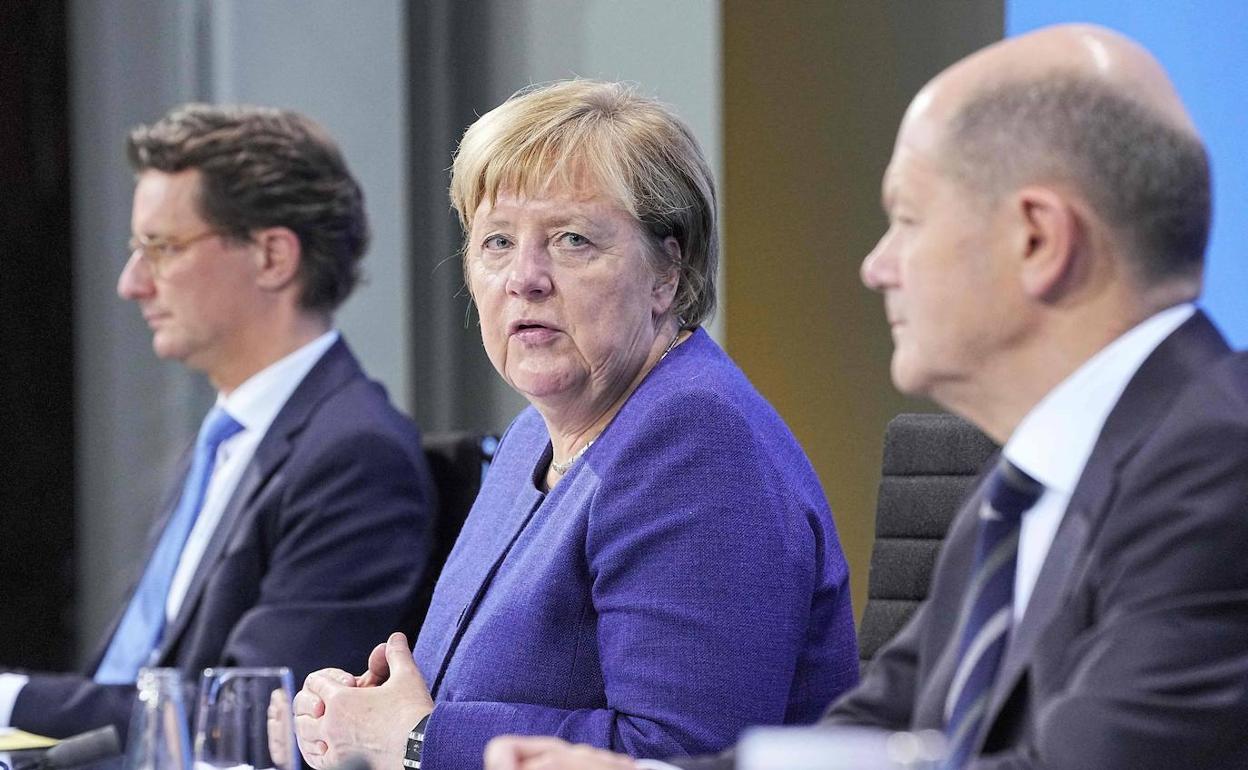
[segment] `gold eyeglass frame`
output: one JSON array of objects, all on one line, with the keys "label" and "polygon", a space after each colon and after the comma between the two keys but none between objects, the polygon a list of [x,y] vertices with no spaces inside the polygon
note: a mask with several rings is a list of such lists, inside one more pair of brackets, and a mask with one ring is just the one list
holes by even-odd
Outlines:
[{"label": "gold eyeglass frame", "polygon": [[158,278],[167,263],[194,244],[210,237],[222,235],[219,230],[211,229],[183,239],[154,238],[140,235],[132,237],[128,243],[130,259],[137,253],[153,276]]}]

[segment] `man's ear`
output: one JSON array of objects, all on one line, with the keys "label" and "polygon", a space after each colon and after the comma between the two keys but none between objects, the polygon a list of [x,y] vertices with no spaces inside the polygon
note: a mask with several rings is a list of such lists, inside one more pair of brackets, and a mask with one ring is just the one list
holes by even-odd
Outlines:
[{"label": "man's ear", "polygon": [[1031,186],[1017,190],[1010,203],[1017,228],[1013,240],[1022,288],[1027,295],[1040,300],[1053,299],[1065,284],[1075,276],[1083,225],[1078,211],[1067,197],[1051,187]]},{"label": "man's ear", "polygon": [[301,244],[298,237],[291,229],[284,227],[271,227],[258,230],[253,235],[253,242],[259,246],[257,253],[257,281],[262,288],[271,291],[280,291],[291,285],[297,280],[302,257]]},{"label": "man's ear", "polygon": [[665,253],[667,263],[671,266],[664,271],[656,274],[653,288],[652,297],[654,305],[654,313],[656,317],[666,313],[673,303],[679,282],[682,254],[680,246],[675,237],[669,236],[661,242],[661,247]]}]

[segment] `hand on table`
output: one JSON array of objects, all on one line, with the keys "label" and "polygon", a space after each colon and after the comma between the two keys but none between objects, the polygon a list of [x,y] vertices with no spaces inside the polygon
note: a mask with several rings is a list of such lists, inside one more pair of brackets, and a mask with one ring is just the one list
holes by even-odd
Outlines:
[{"label": "hand on table", "polygon": [[571,744],[558,738],[506,735],[492,739],[486,747],[484,754],[485,770],[637,770],[633,758],[582,744]]},{"label": "hand on table", "polygon": [[309,765],[320,770],[338,765],[351,756],[361,756],[376,770],[402,768],[408,733],[434,706],[424,679],[414,662],[405,635],[396,632],[370,654],[368,671],[357,677],[339,669],[323,669],[308,676],[301,691],[294,698],[295,729],[300,751]]}]

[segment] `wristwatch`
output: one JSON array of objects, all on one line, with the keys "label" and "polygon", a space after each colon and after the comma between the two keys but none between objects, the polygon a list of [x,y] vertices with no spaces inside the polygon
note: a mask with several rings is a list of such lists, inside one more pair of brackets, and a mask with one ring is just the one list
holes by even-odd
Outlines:
[{"label": "wristwatch", "polygon": [[421,759],[427,726],[432,714],[426,714],[409,733],[406,746],[406,752],[403,765],[410,770],[421,770]]}]

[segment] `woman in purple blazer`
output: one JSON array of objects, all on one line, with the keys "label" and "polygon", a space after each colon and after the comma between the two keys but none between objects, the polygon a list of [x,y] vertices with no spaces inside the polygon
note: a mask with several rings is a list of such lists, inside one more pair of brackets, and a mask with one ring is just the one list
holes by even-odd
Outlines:
[{"label": "woman in purple blazer", "polygon": [[464,135],[454,163],[451,196],[467,235],[464,257],[467,283],[480,314],[483,343],[496,370],[532,404],[510,426],[437,587],[412,659],[400,634],[375,650],[365,676],[330,670],[312,675],[295,702],[300,748],[313,767],[333,766],[349,754],[362,753],[380,770],[414,767],[436,770],[479,768],[488,739],[503,733],[548,734],[644,757],[715,751],[732,743],[745,725],[808,722],[858,678],[857,656],[845,562],[819,481],[792,433],[700,325],[714,307],[717,251],[715,190],[709,169],[689,129],[665,107],[618,84],[575,80],[521,92],[478,120]]}]

